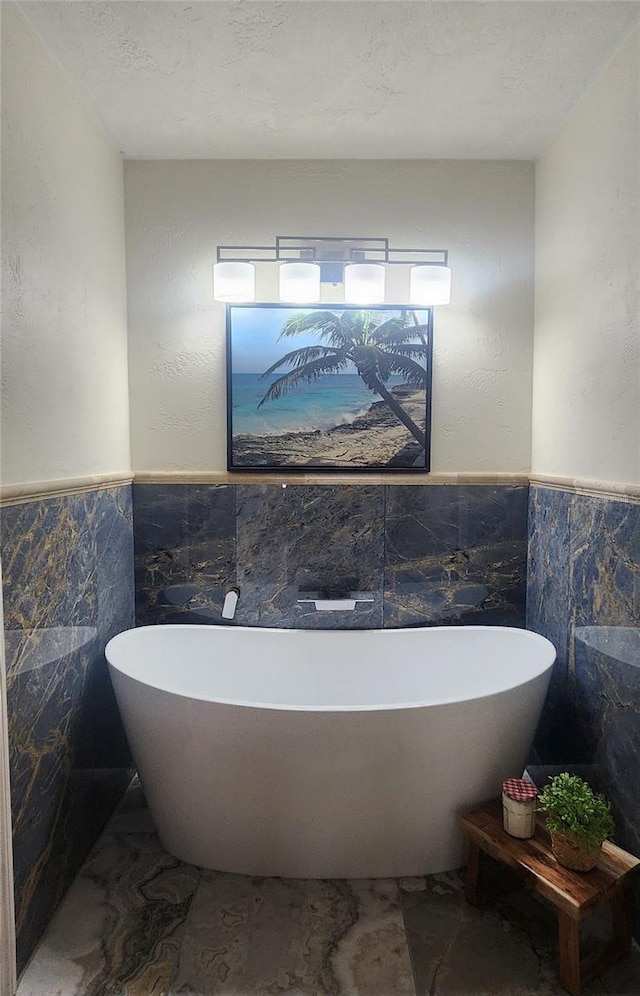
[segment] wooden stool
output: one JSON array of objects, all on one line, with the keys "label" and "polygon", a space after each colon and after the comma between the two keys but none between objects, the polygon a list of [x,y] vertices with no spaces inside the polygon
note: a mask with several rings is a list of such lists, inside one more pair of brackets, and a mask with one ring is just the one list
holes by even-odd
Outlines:
[{"label": "wooden stool", "polygon": [[[543,821],[539,819],[534,837],[525,840],[512,837],[503,830],[501,801],[496,800],[462,817],[459,823],[468,840],[468,858],[466,892],[468,902],[477,906],[481,900],[482,878],[482,857],[484,852],[527,879],[536,891],[553,905],[557,913],[559,933],[559,977],[562,984],[573,996],[580,996],[582,985],[629,953],[631,945],[631,913],[628,887],[630,874],[640,866],[640,860],[609,842],[605,842],[596,869],[587,873],[574,872],[559,865],[552,852],[550,838]],[[613,938],[602,951],[580,958],[580,921],[608,902],[612,911]]]}]

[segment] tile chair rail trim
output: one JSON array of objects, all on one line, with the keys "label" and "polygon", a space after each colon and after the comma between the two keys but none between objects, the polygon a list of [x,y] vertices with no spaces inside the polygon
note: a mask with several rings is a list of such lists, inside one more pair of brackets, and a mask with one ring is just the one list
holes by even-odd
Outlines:
[{"label": "tile chair rail trim", "polygon": [[472,473],[436,472],[425,474],[324,474],[320,473],[296,474],[283,472],[264,474],[260,473],[192,470],[194,471],[162,471],[124,472],[46,481],[8,484],[0,487],[0,506],[10,506],[46,498],[64,496],[130,484],[157,484],[232,485],[236,484],[309,485],[412,485],[437,486],[448,485],[525,486],[529,485],[640,504],[640,484],[517,472]]},{"label": "tile chair rail trim", "polygon": [[564,477],[560,476],[535,474],[529,476],[528,483],[532,486],[538,486],[582,495],[606,498],[633,503],[640,503],[640,483],[603,481],[597,479]]},{"label": "tile chair rail trim", "polygon": [[38,482],[17,483],[0,486],[0,507],[4,507],[23,504],[33,501],[55,497],[61,497],[132,484],[134,477],[130,470],[121,472]]},{"label": "tile chair rail trim", "polygon": [[307,474],[295,474],[283,472],[253,474],[249,472],[211,472],[195,471],[152,471],[136,472],[133,479],[135,484],[198,484],[205,485],[260,484],[339,485],[343,484],[366,485],[413,485],[436,486],[448,485],[521,486],[536,485],[571,492],[640,503],[640,484],[604,481],[514,472],[433,472],[426,474],[323,474],[318,472]]},{"label": "tile chair rail trim", "polygon": [[526,472],[459,473],[453,472],[407,473],[320,473],[293,473],[284,471],[265,473],[250,472],[204,471],[151,471],[135,472],[134,484],[189,484],[212,485],[254,484],[261,485],[276,484],[321,485],[326,484],[335,486],[349,484],[374,486],[379,485],[496,485],[527,486],[530,478]]}]

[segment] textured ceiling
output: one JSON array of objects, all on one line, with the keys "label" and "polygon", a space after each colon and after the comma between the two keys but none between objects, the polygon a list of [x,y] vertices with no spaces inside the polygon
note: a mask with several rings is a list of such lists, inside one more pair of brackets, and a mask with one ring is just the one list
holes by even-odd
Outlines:
[{"label": "textured ceiling", "polygon": [[23,11],[96,108],[126,158],[536,158],[636,19],[638,2],[541,2],[419,2],[364,0],[220,0],[173,2],[61,2],[21,3]]}]

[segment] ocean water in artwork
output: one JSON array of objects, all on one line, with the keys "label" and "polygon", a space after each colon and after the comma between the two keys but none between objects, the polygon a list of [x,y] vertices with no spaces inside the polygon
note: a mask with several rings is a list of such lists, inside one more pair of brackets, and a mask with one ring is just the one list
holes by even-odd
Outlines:
[{"label": "ocean water in artwork", "polygon": [[[290,432],[324,430],[349,422],[368,411],[371,405],[381,400],[378,395],[368,390],[358,374],[327,375],[312,384],[304,384],[301,388],[275,400],[269,400],[261,408],[257,407],[277,375],[263,379],[260,373],[234,373],[232,383],[233,395],[232,422],[234,435],[275,435]],[[386,386],[390,389],[402,383],[403,379],[399,376],[390,378]]]}]

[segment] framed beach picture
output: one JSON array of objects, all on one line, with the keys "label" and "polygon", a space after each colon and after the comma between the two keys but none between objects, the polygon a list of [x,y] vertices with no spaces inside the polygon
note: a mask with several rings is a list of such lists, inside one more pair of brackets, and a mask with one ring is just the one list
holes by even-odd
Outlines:
[{"label": "framed beach picture", "polygon": [[321,305],[301,307],[271,304],[227,305],[228,470],[265,472],[280,469],[290,471],[429,471],[432,349],[432,309],[414,309],[402,306],[374,306]]}]

